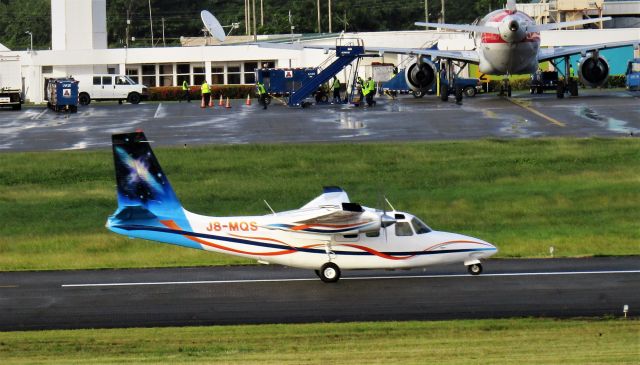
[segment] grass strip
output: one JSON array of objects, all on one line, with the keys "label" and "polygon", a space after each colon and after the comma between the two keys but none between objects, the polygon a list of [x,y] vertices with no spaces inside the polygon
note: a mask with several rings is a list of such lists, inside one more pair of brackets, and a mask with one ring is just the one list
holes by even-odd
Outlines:
[{"label": "grass strip", "polygon": [[[550,246],[555,246],[555,256],[631,255],[640,253],[640,140],[629,138],[612,139],[592,138],[587,139],[559,138],[549,139],[458,141],[453,142],[233,145],[180,148],[156,148],[156,154],[186,209],[206,215],[245,215],[269,213],[262,199],[267,200],[276,211],[294,209],[301,206],[319,194],[322,185],[339,185],[347,190],[352,200],[368,206],[381,206],[381,194],[386,195],[396,208],[415,213],[435,229],[463,233],[495,243],[500,249],[498,257],[548,257]],[[24,270],[222,265],[252,262],[244,259],[125,238],[111,233],[104,228],[105,219],[116,209],[114,172],[111,151],[43,152],[39,153],[0,153],[0,270]]]},{"label": "grass strip", "polygon": [[640,321],[617,319],[578,319],[566,320],[544,319],[502,319],[498,320],[466,320],[423,322],[383,322],[320,324],[220,326],[201,327],[39,331],[23,332],[0,332],[0,356],[3,364],[47,363],[52,364],[187,363],[244,364],[516,364],[520,365],[531,364],[636,364],[640,354]]}]

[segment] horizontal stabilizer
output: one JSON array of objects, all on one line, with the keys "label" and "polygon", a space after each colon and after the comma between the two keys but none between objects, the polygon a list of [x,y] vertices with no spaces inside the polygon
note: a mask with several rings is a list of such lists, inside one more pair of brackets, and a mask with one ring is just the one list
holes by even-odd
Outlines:
[{"label": "horizontal stabilizer", "polygon": [[141,220],[154,219],[158,217],[145,208],[141,206],[128,206],[123,208],[122,208],[116,213],[114,217],[120,221]]},{"label": "horizontal stabilizer", "polygon": [[605,17],[601,18],[596,18],[565,22],[554,23],[540,24],[528,26],[527,29],[528,32],[538,32],[546,30],[551,30],[577,26],[588,24],[597,23],[601,21],[607,21],[613,19],[610,17]]},{"label": "horizontal stabilizer", "polygon": [[500,30],[496,27],[480,26],[477,25],[459,24],[433,23],[417,22],[413,24],[417,26],[435,28],[473,32],[484,33],[496,34],[500,34]]}]

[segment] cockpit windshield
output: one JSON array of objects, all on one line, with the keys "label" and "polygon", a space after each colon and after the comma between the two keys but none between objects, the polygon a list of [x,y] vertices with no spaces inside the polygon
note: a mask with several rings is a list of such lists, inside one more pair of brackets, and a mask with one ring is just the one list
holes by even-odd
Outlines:
[{"label": "cockpit windshield", "polygon": [[411,224],[416,234],[423,234],[428,233],[432,231],[426,224],[416,217],[412,217]]}]

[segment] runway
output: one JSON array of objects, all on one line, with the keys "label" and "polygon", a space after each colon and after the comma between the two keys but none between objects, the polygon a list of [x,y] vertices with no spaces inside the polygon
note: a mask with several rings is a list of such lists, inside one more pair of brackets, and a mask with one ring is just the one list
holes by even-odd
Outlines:
[{"label": "runway", "polygon": [[337,284],[324,284],[310,271],[274,266],[252,266],[31,272],[0,272],[0,330],[131,327],[238,324],[403,320],[426,320],[541,316],[564,317],[622,315],[623,306],[628,305],[632,316],[640,310],[640,256],[619,258],[491,260],[484,263],[484,274],[470,277],[461,264],[408,271],[347,271]]}]

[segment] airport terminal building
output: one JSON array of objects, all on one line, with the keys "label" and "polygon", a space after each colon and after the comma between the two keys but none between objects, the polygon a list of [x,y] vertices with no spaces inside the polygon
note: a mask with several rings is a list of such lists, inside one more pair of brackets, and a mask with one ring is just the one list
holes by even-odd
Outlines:
[{"label": "airport terminal building", "polygon": [[[205,79],[214,84],[255,84],[255,69],[278,67],[318,67],[334,55],[320,49],[297,49],[263,48],[251,45],[224,45],[212,46],[204,45],[187,47],[125,48],[107,48],[106,11],[106,0],[52,0],[52,45],[51,50],[10,51],[0,45],[0,58],[19,58],[21,65],[24,91],[26,100],[37,103],[43,102],[45,79],[51,77],[60,77],[106,73],[127,75],[138,82],[151,87],[181,85],[184,79],[191,85],[199,85]],[[439,49],[468,50],[475,48],[474,41],[466,33],[432,30],[428,31],[404,31],[343,34],[342,37],[363,39],[365,46],[388,47],[425,48],[437,43]],[[640,27],[632,28],[582,30],[543,31],[541,47],[593,44],[616,41],[629,41],[640,40]],[[639,54],[632,46],[619,49],[602,52],[611,64],[612,74],[623,74],[627,60]],[[406,55],[382,54],[377,57],[366,58],[360,65],[359,75],[371,76],[371,62],[390,63],[399,66],[411,59]],[[302,42],[308,44],[334,46],[337,35]],[[347,78],[347,72],[340,76],[343,80]]]}]

